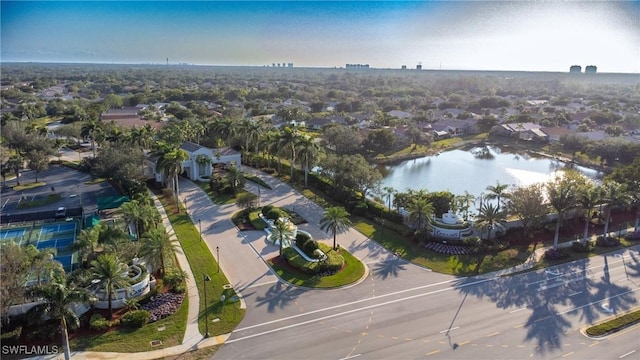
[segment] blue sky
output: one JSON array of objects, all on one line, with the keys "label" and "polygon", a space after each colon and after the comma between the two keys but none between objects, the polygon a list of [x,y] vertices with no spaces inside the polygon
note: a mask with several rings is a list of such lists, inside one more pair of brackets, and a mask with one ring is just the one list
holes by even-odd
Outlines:
[{"label": "blue sky", "polygon": [[570,65],[597,65],[599,72],[640,73],[640,2],[548,2],[529,1],[509,2],[356,1],[352,2],[304,1],[223,2],[151,1],[136,2],[84,1],[3,1],[1,5],[1,61],[129,63],[176,63],[219,65],[267,65],[292,62],[297,67],[344,67],[346,63],[363,63],[378,68],[398,68],[402,65],[412,68],[421,63],[425,69],[567,71]]}]

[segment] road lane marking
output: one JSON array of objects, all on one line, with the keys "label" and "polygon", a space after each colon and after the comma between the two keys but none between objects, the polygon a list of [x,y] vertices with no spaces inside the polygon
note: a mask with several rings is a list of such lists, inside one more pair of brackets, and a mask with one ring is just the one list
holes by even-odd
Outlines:
[{"label": "road lane marking", "polygon": [[572,352],[567,353],[563,355],[563,357],[567,357],[575,353],[575,352],[572,351]]},{"label": "road lane marking", "polygon": [[471,341],[465,341],[460,343],[457,345],[461,346],[469,343]]},{"label": "road lane marking", "polygon": [[515,313],[520,311],[525,310],[528,308],[526,307],[522,307],[524,308],[520,308],[509,312],[510,314]]},{"label": "road lane marking", "polygon": [[496,332],[486,335],[486,337],[492,337],[500,334],[500,332]]},{"label": "road lane marking", "polygon": [[551,316],[548,316],[534,320],[534,322],[537,322],[545,320],[551,318]]},{"label": "road lane marking", "polygon": [[621,359],[636,352],[636,350],[633,350],[629,352],[620,356],[619,355],[619,359]]},{"label": "road lane marking", "polygon": [[363,354],[357,354],[353,355],[340,359],[338,360],[346,360],[358,357],[362,355]]},{"label": "road lane marking", "polygon": [[517,325],[513,328],[517,328],[515,329],[520,328],[521,328],[525,326],[524,324],[519,324],[521,325]]},{"label": "road lane marking", "polygon": [[447,329],[443,330],[438,333],[442,333],[440,334],[445,333],[455,330],[460,328],[457,326],[449,329]]},{"label": "road lane marking", "polygon": [[582,292],[584,291],[579,291],[568,295],[568,297],[570,297],[584,293]]},{"label": "road lane marking", "polygon": [[[431,287],[459,281],[459,279],[454,279],[403,290],[370,298],[362,299],[325,308],[319,309],[274,320],[237,329],[234,332],[246,331],[247,330],[289,320],[322,312],[327,312],[333,310],[366,302],[378,300],[387,297],[397,295],[408,292],[415,291]],[[447,291],[457,290],[462,288],[496,280],[500,278],[482,279],[465,284],[454,286],[414,295],[381,303],[371,305],[352,310],[348,310],[344,312],[324,317],[321,319],[331,318],[342,315],[351,313],[356,311],[367,310],[395,303],[431,295]],[[318,320],[314,320],[316,323]]]},{"label": "road lane marking", "polygon": [[428,356],[441,352],[440,351],[440,350],[436,350],[432,351],[428,353],[425,354]]}]

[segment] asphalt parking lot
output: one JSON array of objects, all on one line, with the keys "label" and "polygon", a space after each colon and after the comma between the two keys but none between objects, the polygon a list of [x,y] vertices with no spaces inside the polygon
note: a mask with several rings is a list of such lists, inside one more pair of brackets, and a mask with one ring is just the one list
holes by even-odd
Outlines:
[{"label": "asphalt parking lot", "polygon": [[[39,213],[49,213],[54,214],[58,207],[64,207],[68,209],[78,209],[82,206],[86,209],[96,209],[98,197],[118,195],[115,189],[107,182],[89,183],[91,175],[60,165],[51,165],[49,169],[38,174],[38,181],[47,184],[31,189],[16,191],[12,188],[18,184],[16,179],[7,180],[5,187],[0,195],[2,223],[18,221],[25,221],[24,217],[28,214]],[[18,205],[20,201],[30,201],[43,198],[53,193],[61,194],[61,199],[53,203],[38,207],[19,209]],[[20,179],[21,186],[35,181],[35,173],[32,169],[21,172]]]}]

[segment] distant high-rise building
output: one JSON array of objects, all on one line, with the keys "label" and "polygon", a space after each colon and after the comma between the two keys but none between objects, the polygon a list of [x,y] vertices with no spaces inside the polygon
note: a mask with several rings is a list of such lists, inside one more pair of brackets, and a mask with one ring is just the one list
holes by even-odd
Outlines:
[{"label": "distant high-rise building", "polygon": [[597,70],[597,67],[593,65],[589,65],[585,67],[585,74],[596,74]]},{"label": "distant high-rise building", "polygon": [[291,68],[294,66],[293,63],[288,63],[287,66]]},{"label": "distant high-rise building", "polygon": [[417,71],[418,70],[422,70],[422,65],[420,64],[416,66]]},{"label": "distant high-rise building", "polygon": [[570,68],[570,73],[581,73],[582,69],[580,65],[572,65]]},{"label": "distant high-rise building", "polygon": [[406,65],[402,65],[401,68],[402,70],[406,70],[407,66]]},{"label": "distant high-rise building", "polygon": [[346,64],[346,68],[349,69],[369,69],[369,64]]}]

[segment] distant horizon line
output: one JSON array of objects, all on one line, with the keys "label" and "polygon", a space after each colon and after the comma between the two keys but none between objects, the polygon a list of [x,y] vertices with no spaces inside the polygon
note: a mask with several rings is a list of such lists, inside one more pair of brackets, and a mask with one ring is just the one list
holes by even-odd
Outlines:
[{"label": "distant horizon line", "polygon": [[[408,67],[404,68],[400,67],[396,68],[392,67],[375,67],[349,68],[345,66],[290,66],[250,65],[209,64],[179,63],[150,63],[104,62],[88,62],[40,61],[0,61],[0,67],[4,64],[47,64],[70,65],[110,65],[129,66],[133,65],[142,66],[167,66],[206,67],[249,68],[272,69],[281,69],[285,70],[296,69],[315,69],[338,70],[345,70],[357,72],[362,72],[370,70],[387,70],[410,71],[448,71],[471,72],[517,72],[540,73],[552,73],[577,75],[581,74],[586,75],[612,74],[631,75],[640,75],[640,72],[605,72],[587,73],[583,71],[579,73],[571,73],[568,69],[567,71],[549,70],[501,70],[493,69],[489,70],[485,69],[450,69],[426,68]],[[587,66],[598,66],[596,65],[584,65]],[[572,64],[569,68],[576,65]]]}]

